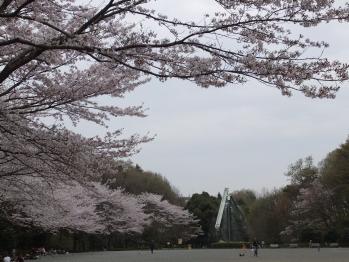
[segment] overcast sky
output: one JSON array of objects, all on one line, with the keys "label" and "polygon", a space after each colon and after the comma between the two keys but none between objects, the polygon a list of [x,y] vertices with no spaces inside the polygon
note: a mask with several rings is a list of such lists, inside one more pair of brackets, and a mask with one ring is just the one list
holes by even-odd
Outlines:
[{"label": "overcast sky", "polygon": [[[231,191],[246,188],[252,189],[260,192],[263,188],[268,189],[277,188],[286,184],[287,180],[284,174],[290,164],[300,158],[312,155],[316,163],[346,140],[349,133],[349,95],[348,84],[343,85],[335,100],[313,100],[296,93],[292,98],[282,96],[278,90],[253,82],[236,86],[230,85],[223,88],[202,89],[189,82],[173,80],[162,83],[154,80],[131,93],[121,102],[126,105],[137,105],[143,103],[147,109],[148,117],[143,119],[135,118],[116,120],[109,124],[111,128],[125,128],[126,133],[134,133],[156,135],[155,141],[142,145],[142,151],[131,159],[143,168],[163,175],[186,196],[192,193],[206,191],[213,194],[223,191],[224,187],[229,187]],[[330,47],[324,55],[346,61],[349,56],[349,48],[348,25],[330,24],[321,27],[312,32],[312,37],[330,42]],[[163,0],[158,3],[158,10],[182,17],[195,17],[209,8],[213,8],[211,0],[179,0],[173,1]],[[200,22],[200,16],[196,19]]]}]

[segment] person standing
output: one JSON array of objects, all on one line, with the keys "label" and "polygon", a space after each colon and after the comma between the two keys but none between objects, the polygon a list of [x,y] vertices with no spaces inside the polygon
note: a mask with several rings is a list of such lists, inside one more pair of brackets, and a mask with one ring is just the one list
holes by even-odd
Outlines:
[{"label": "person standing", "polygon": [[252,244],[254,256],[258,256],[258,252],[259,244],[257,240],[255,239],[257,238],[255,238]]},{"label": "person standing", "polygon": [[152,255],[155,247],[155,244],[153,240],[152,240],[150,244],[150,249]]}]

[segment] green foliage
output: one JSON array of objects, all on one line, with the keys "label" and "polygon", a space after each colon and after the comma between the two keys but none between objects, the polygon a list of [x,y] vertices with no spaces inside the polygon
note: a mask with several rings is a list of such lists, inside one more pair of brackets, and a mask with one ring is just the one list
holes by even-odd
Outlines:
[{"label": "green foliage", "polygon": [[260,240],[271,243],[281,243],[281,238],[280,233],[286,226],[288,222],[289,218],[289,212],[290,202],[287,196],[287,194],[280,190],[268,193],[256,199],[250,208],[250,212],[247,217],[250,227],[250,235],[255,237]]},{"label": "green foliage", "polygon": [[11,251],[14,245],[15,246],[16,244],[16,228],[12,227],[8,222],[1,219],[0,222],[0,251],[7,252]]},{"label": "green foliage", "polygon": [[322,233],[320,231],[312,229],[313,228],[305,228],[305,229],[301,231],[300,240],[300,241],[304,243],[308,243],[311,239],[313,243],[318,243],[322,242]]},{"label": "green foliage", "polygon": [[340,237],[340,236],[336,230],[331,230],[327,232],[324,236],[324,241],[328,243],[330,243],[337,242]]},{"label": "green foliage", "polygon": [[189,201],[187,202],[186,207],[192,214],[200,220],[199,224],[200,224],[203,231],[203,235],[199,241],[202,241],[202,244],[207,245],[213,242],[216,238],[216,234],[214,226],[218,211],[220,203],[220,201],[217,197],[211,196],[206,192],[202,192],[201,194],[193,194]]},{"label": "green foliage", "polygon": [[74,242],[73,235],[68,232],[62,231],[61,231],[51,235],[47,243],[49,245],[48,246],[52,247],[57,250],[64,250],[73,251],[74,249]]},{"label": "green foliage", "polygon": [[322,162],[320,166],[321,181],[327,188],[333,192],[333,200],[334,208],[336,212],[336,224],[334,229],[338,232],[342,232],[340,239],[344,240],[349,242],[349,238],[347,239],[344,232],[349,226],[349,138],[344,144],[340,145],[340,147],[329,153],[326,157]]},{"label": "green foliage", "polygon": [[158,247],[163,246],[161,247],[166,247],[168,242],[172,245],[176,245],[178,241],[179,238],[182,239],[184,245],[190,238],[186,233],[188,232],[188,228],[185,227],[187,226],[175,225],[171,227],[167,227],[164,225],[160,223],[153,223],[153,224],[146,228],[143,233],[142,235],[142,239],[148,246],[151,241],[154,241]]},{"label": "green foliage", "polygon": [[257,198],[255,193],[251,190],[245,189],[241,189],[243,190],[240,190],[233,192],[233,197],[237,205],[241,207],[245,215],[245,216],[249,216],[251,207],[256,200]]},{"label": "green foliage", "polygon": [[342,200],[349,200],[348,195],[349,197],[349,140],[348,140],[337,149],[329,153],[323,161],[321,165],[321,179],[324,184],[333,189],[337,192],[337,196],[342,198]]},{"label": "green foliage", "polygon": [[[290,179],[290,184],[280,189],[257,196],[253,191],[246,189],[235,191],[233,195],[234,200],[244,212],[248,223],[249,235],[267,243],[298,242],[308,243],[310,239],[314,242],[338,242],[342,245],[349,244],[349,139],[343,145],[328,154],[318,167],[314,165],[311,157],[301,159],[290,165],[286,174]],[[159,225],[153,224],[145,230],[142,236],[135,236],[119,234],[108,236],[88,235],[75,232],[74,234],[63,231],[53,235],[49,235],[39,230],[33,229],[27,232],[15,227],[2,220],[0,224],[0,246],[3,251],[10,250],[14,247],[28,249],[34,246],[44,245],[52,248],[77,251],[98,250],[105,248],[112,250],[123,248],[147,248],[150,241],[155,240],[158,246],[165,245],[169,240],[173,244],[182,236],[185,229],[179,225],[171,228],[163,228]],[[330,208],[334,210],[333,215],[326,226],[321,228],[306,224],[296,232],[288,239],[280,234],[289,225],[292,218],[292,212],[294,205],[299,199],[302,189],[309,189],[314,188],[314,181],[320,181],[323,187],[333,193],[333,204]],[[146,192],[163,195],[165,199],[173,204],[184,205],[184,200],[166,178],[158,174],[142,170],[139,166],[128,163],[120,162],[117,177],[104,177],[102,182],[106,183],[113,188],[123,187],[128,192],[135,194]],[[205,192],[200,194],[193,194],[186,204],[186,208],[199,219],[203,234],[191,243],[195,246],[210,246],[214,248],[239,248],[248,242],[218,242],[216,231],[214,227],[222,195],[212,196]],[[310,212],[319,212],[323,211],[310,206]],[[314,214],[314,218],[320,218],[322,214]],[[308,218],[301,214],[299,218],[304,220]],[[314,205],[314,201],[309,203]]]},{"label": "green foliage", "polygon": [[174,188],[166,178],[159,174],[147,171],[143,171],[138,165],[134,166],[130,164],[124,163],[118,167],[118,173],[117,177],[104,177],[104,182],[108,184],[112,188],[116,188],[120,187],[125,189],[128,192],[134,194],[140,194],[144,192],[153,193],[157,194],[162,195],[164,199],[168,200],[170,203],[183,206],[184,202],[176,188]]},{"label": "green foliage", "polygon": [[313,165],[313,160],[311,156],[308,156],[307,158],[301,159],[290,165],[288,170],[286,174],[285,175],[289,177],[291,181],[292,184],[305,186],[303,185],[308,185],[315,180],[318,176],[318,168]]}]

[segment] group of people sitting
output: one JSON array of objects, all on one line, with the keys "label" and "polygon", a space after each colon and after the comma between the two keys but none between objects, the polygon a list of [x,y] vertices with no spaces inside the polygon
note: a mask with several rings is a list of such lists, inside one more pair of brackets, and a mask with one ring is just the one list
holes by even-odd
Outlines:
[{"label": "group of people sitting", "polygon": [[3,257],[3,262],[24,262],[26,258],[27,259],[35,259],[39,258],[39,257],[47,254],[45,248],[43,247],[39,247],[41,248],[34,248],[30,251],[22,254],[23,253],[17,253],[16,249],[13,249],[12,252],[7,252],[9,253],[4,256]]},{"label": "group of people sitting", "polygon": [[[256,239],[252,242],[251,247],[252,252],[253,250],[253,255],[256,256],[258,256],[258,250],[260,246],[259,242]],[[247,248],[246,250],[246,247],[244,243],[241,248],[241,250],[239,254],[239,256],[245,256]]]},{"label": "group of people sitting", "polygon": [[25,261],[23,256],[21,255],[16,256],[12,258],[11,257],[10,255],[7,255],[3,257],[3,262],[13,262],[11,261],[18,262],[23,262]]}]

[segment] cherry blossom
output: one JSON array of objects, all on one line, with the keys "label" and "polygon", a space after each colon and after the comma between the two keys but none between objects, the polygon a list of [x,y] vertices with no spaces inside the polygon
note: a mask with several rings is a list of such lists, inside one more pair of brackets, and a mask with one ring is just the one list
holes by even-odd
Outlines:
[{"label": "cherry blossom", "polygon": [[334,228],[337,218],[337,212],[334,203],[333,192],[322,185],[319,179],[315,179],[308,187],[299,189],[299,194],[296,201],[293,203],[293,207],[291,211],[292,219],[289,224],[281,234],[287,235],[291,235],[295,233],[300,231],[305,228],[311,228],[321,230],[325,229],[328,230]]},{"label": "cherry blossom", "polygon": [[[182,21],[156,12],[156,0],[108,0],[97,6],[90,1],[54,0],[5,0],[0,2],[0,135],[1,143],[0,154],[2,174],[13,175],[22,173],[24,169],[31,173],[46,173],[47,168],[52,169],[45,176],[72,172],[71,177],[79,177],[72,169],[85,165],[77,161],[85,149],[98,157],[122,157],[137,152],[137,145],[150,139],[137,136],[120,139],[121,130],[110,132],[104,140],[99,138],[86,139],[68,132],[59,122],[69,119],[76,125],[83,119],[106,127],[111,118],[122,116],[145,116],[141,106],[120,107],[101,103],[98,98],[102,96],[121,97],[153,78],[164,80],[171,78],[190,80],[203,87],[215,86],[221,87],[231,83],[244,83],[251,78],[280,89],[283,95],[291,95],[291,91],[297,90],[311,97],[334,97],[342,81],[347,80],[347,64],[328,59],[321,55],[328,44],[321,41],[313,41],[291,30],[291,26],[312,27],[331,20],[347,21],[349,6],[339,7],[331,0],[283,1],[236,1],[216,0],[218,12],[211,14],[203,14],[202,22]],[[53,118],[59,121],[52,125],[46,120]],[[70,161],[61,161],[64,154],[70,157]],[[305,51],[310,49],[315,49],[309,56]],[[88,173],[99,173],[91,168]],[[10,162],[16,167],[11,171]],[[317,48],[319,55],[314,57]],[[12,143],[16,148],[10,149]]]},{"label": "cherry blossom", "polygon": [[96,180],[106,173],[115,172],[115,160],[137,153],[141,143],[148,142],[152,138],[136,135],[124,137],[121,130],[106,130],[105,137],[84,137],[67,129],[66,121],[70,120],[75,125],[84,120],[108,128],[108,121],[123,116],[145,117],[142,106],[121,107],[101,102],[103,97],[121,98],[139,86],[153,79],[165,80],[175,78],[191,81],[202,87],[220,87],[255,80],[280,90],[283,95],[290,95],[296,91],[313,98],[333,98],[343,82],[348,79],[348,65],[340,61],[331,60],[324,55],[328,44],[323,41],[315,41],[297,32],[299,28],[309,28],[332,21],[348,22],[349,4],[340,7],[331,0],[255,1],[211,0],[217,4],[217,12],[203,15],[196,21],[184,21],[156,12],[156,0],[108,0],[97,6],[91,1],[57,0],[1,0],[0,5],[0,184],[16,187],[20,191],[32,186],[28,179],[40,179],[43,187],[70,186],[75,182],[83,185]]},{"label": "cherry blossom", "polygon": [[41,179],[30,179],[20,192],[16,185],[7,184],[5,188],[1,188],[4,193],[1,200],[7,204],[8,214],[8,219],[14,223],[24,226],[36,227],[41,228],[46,231],[54,232],[63,229],[74,231],[81,231],[89,233],[108,234],[115,232],[135,232],[140,233],[147,224],[148,226],[149,215],[145,214],[143,210],[143,206],[136,197],[125,193],[122,189],[112,190],[98,183],[92,183],[88,186],[82,186],[78,183],[74,182],[69,185],[61,183],[54,186],[54,188],[50,188],[47,183],[43,183]]},{"label": "cherry blossom", "polygon": [[148,193],[137,196],[127,193],[121,189],[110,189],[106,186],[96,182],[93,182],[88,185],[82,185],[76,182],[66,183],[57,183],[52,187],[40,178],[36,178],[26,177],[26,183],[19,188],[16,181],[12,183],[8,181],[0,186],[2,194],[0,204],[7,219],[13,223],[26,227],[35,227],[40,228],[48,232],[55,232],[62,229],[73,231],[80,231],[95,234],[111,234],[115,232],[127,233],[129,232],[138,233],[142,233],[145,228],[154,222],[159,223],[166,227],[180,226],[185,228],[193,235],[198,232],[197,223],[192,214],[185,210],[181,207],[170,204],[167,200],[162,200],[162,196]]}]

